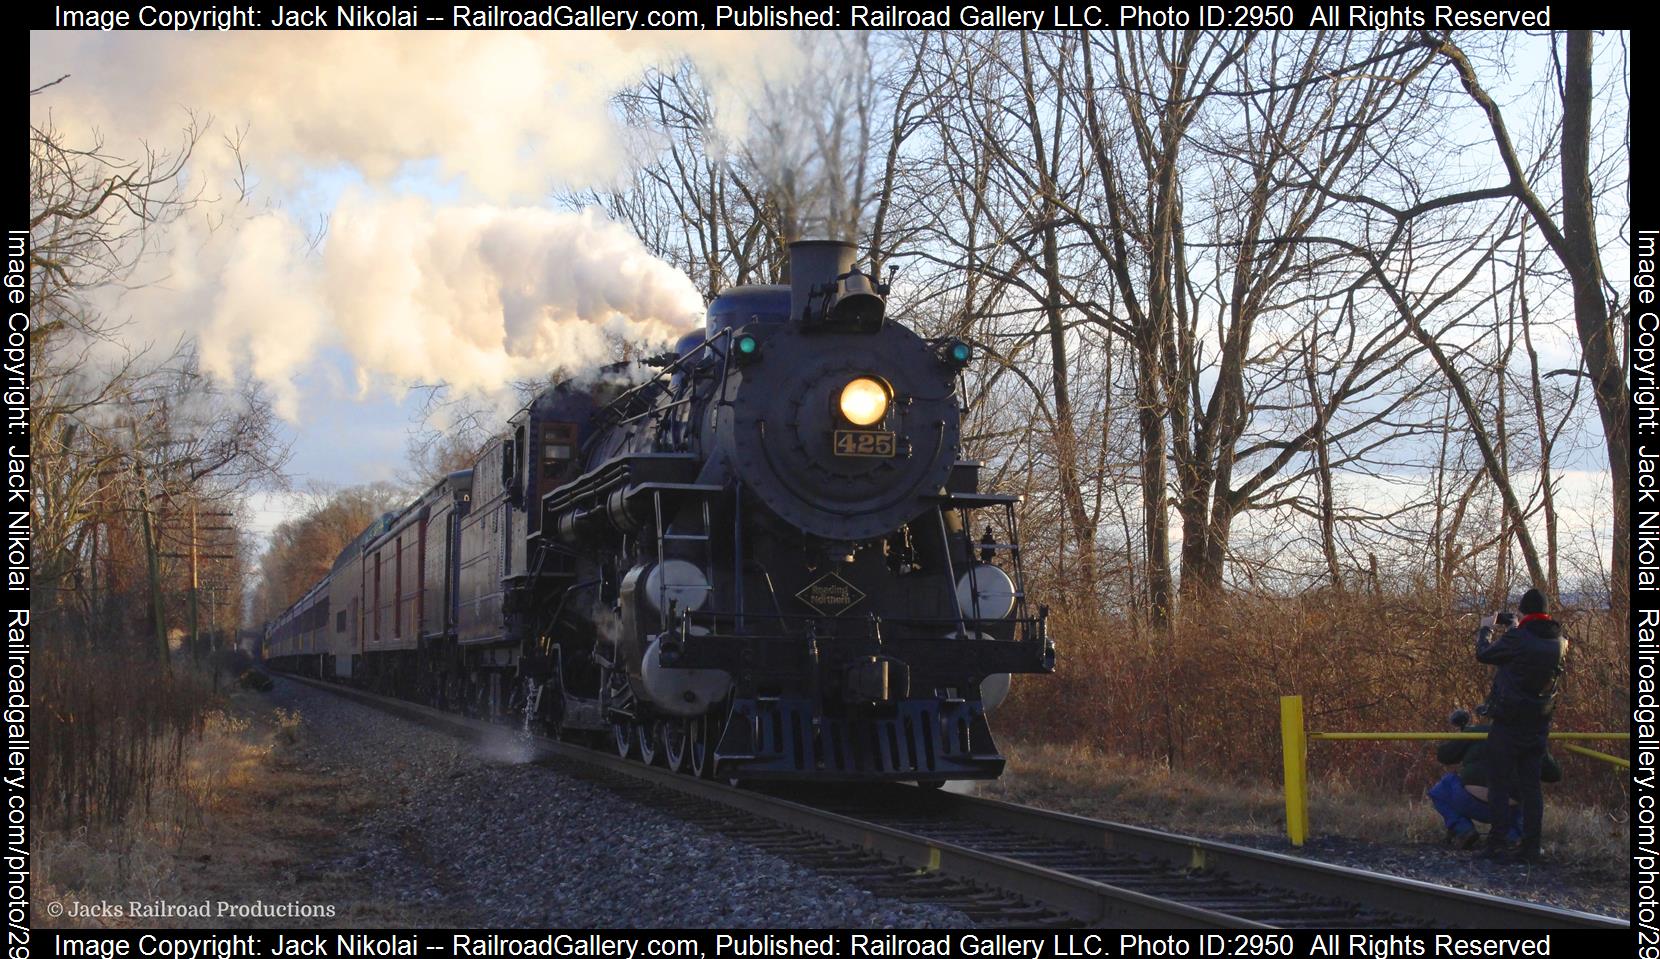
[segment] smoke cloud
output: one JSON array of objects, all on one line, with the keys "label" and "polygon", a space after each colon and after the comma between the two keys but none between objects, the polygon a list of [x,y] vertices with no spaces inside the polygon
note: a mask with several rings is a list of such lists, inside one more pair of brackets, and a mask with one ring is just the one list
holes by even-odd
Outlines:
[{"label": "smoke cloud", "polygon": [[589,210],[578,213],[485,206],[434,208],[421,198],[348,197],[339,207],[339,227],[330,236],[324,259],[323,296],[338,324],[340,339],[362,369],[403,381],[418,380],[439,369],[453,388],[474,392],[547,373],[550,359],[568,367],[606,354],[608,337],[656,344],[673,338],[697,320],[703,303],[688,277],[647,253],[630,231]]},{"label": "smoke cloud", "polygon": [[[99,306],[128,323],[126,337],[154,342],[185,334],[196,338],[204,369],[221,378],[249,372],[270,386],[284,417],[299,415],[298,377],[330,346],[346,351],[362,390],[441,382],[463,391],[501,395],[512,381],[592,365],[607,358],[614,338],[663,343],[694,322],[702,303],[690,280],[649,253],[632,233],[595,211],[554,211],[545,205],[552,189],[606,184],[627,170],[630,133],[617,127],[608,100],[649,68],[689,57],[723,103],[724,137],[742,137],[746,116],[741,91],[784,81],[795,69],[775,35],[750,33],[259,33],[99,34],[31,33],[31,87],[68,73],[69,79],[31,98],[32,121],[53,124],[73,144],[100,136],[110,154],[131,156],[142,142],[164,147],[190,113],[213,124],[190,158],[188,186],[202,201],[160,238],[146,237],[152,253],[121,289],[104,290]],[[235,203],[239,185],[258,200]]]},{"label": "smoke cloud", "polygon": [[[496,202],[540,202],[551,183],[594,184],[617,174],[626,163],[625,136],[610,115],[608,99],[651,67],[688,57],[733,108],[720,111],[741,132],[741,92],[794,70],[774,35],[756,33],[501,32],[347,33],[343,32],[126,34],[31,33],[31,84],[69,73],[71,79],[31,103],[34,110],[55,109],[59,122],[105,131],[112,143],[177,130],[181,109],[214,118],[221,135],[240,131],[258,174],[295,188],[317,173],[347,168],[374,182],[393,178],[413,162],[435,161],[439,178],[461,180],[472,193]],[[200,152],[197,165],[229,163],[221,149]]]},{"label": "smoke cloud", "polygon": [[762,79],[758,95],[749,100],[748,121],[743,130],[723,140],[717,131],[717,147],[760,176],[777,206],[786,240],[825,237],[853,240],[860,236],[868,204],[873,200],[865,166],[871,132],[868,106],[876,95],[869,34],[828,32],[800,34],[793,43],[800,62],[815,64],[815,69],[776,80]]}]

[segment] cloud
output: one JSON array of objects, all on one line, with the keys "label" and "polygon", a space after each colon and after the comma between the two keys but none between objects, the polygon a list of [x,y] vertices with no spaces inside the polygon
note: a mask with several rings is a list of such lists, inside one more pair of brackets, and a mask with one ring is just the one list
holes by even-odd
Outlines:
[{"label": "cloud", "polygon": [[[412,161],[436,159],[441,176],[463,178],[477,194],[497,202],[539,200],[552,182],[590,184],[615,176],[626,164],[625,138],[610,113],[609,98],[650,68],[687,56],[720,88],[739,88],[792,69],[774,37],[764,33],[447,32],[392,33],[305,32],[140,34],[35,32],[30,35],[32,84],[69,73],[70,79],[30,105],[35,111],[53,107],[60,120],[126,137],[152,137],[177,127],[181,108],[214,118],[222,134],[240,130],[260,172],[292,186],[317,170],[348,165],[372,180],[386,180]],[[217,148],[202,161],[231,162]]]},{"label": "cloud", "polygon": [[685,275],[650,255],[631,232],[594,211],[571,212],[485,206],[435,208],[421,198],[354,195],[341,202],[324,256],[323,297],[336,320],[337,336],[362,369],[403,382],[443,380],[464,391],[492,392],[520,379],[546,374],[551,366],[574,370],[603,362],[610,350],[609,337],[656,344],[670,341],[698,321],[703,301]]},{"label": "cloud", "polygon": [[[651,256],[632,233],[595,211],[551,211],[545,200],[555,188],[603,185],[627,170],[632,133],[618,127],[609,99],[652,67],[688,57],[714,87],[733,136],[745,125],[739,91],[797,69],[775,35],[751,33],[689,34],[501,31],[468,33],[31,33],[31,86],[68,74],[70,79],[30,99],[33,121],[50,122],[75,144],[101,137],[111,154],[134,156],[142,142],[164,147],[191,115],[213,124],[190,158],[188,189],[202,201],[159,237],[146,237],[151,253],[123,287],[101,291],[99,306],[121,319],[130,342],[163,342],[185,334],[197,340],[205,370],[223,379],[247,372],[269,385],[282,416],[297,419],[301,400],[295,379],[325,347],[340,346],[354,360],[359,387],[399,390],[413,382],[446,382],[463,391],[501,395],[512,381],[600,362],[609,354],[608,337],[662,343],[695,322],[702,300],[683,274]],[[263,206],[236,201],[238,183],[250,183]],[[319,220],[328,224],[320,244],[312,235]]]}]

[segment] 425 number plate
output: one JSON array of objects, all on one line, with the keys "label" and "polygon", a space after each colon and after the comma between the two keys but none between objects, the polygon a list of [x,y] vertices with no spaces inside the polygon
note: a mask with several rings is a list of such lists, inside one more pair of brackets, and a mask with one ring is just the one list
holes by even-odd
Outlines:
[{"label": "425 number plate", "polygon": [[834,451],[837,456],[892,458],[896,455],[895,434],[891,432],[871,431],[837,430],[834,434]]}]

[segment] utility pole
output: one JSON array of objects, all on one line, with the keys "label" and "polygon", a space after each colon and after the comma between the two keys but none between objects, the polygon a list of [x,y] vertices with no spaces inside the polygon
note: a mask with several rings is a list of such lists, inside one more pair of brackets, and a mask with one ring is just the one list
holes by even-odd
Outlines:
[{"label": "utility pole", "polygon": [[159,559],[156,534],[154,530],[147,482],[141,461],[135,458],[134,467],[139,486],[142,523],[152,600],[158,652],[164,669],[170,672],[171,665],[166,630],[164,602],[161,589]]},{"label": "utility pole", "polygon": [[[193,498],[189,506],[190,520],[190,537],[188,552],[161,554],[168,557],[188,559],[190,566],[189,618],[190,628],[190,642],[192,661],[199,663],[201,636],[199,621],[199,598],[201,590],[200,564],[203,559],[231,560],[236,558],[234,553],[224,552],[203,553],[200,537],[203,532],[234,532],[236,527],[232,525],[201,525],[199,517],[204,516],[227,519],[235,515],[230,511],[201,511]],[[211,632],[212,618],[210,613],[209,627]]]},{"label": "utility pole", "polygon": [[218,588],[218,583],[208,587],[208,634],[213,645],[210,656],[213,680],[213,688],[216,693],[219,688],[221,658],[217,655],[219,651],[216,630],[216,615],[217,604],[215,598]]},{"label": "utility pole", "polygon": [[193,662],[199,663],[200,655],[200,643],[198,619],[198,598],[199,588],[197,507],[193,497],[190,508],[191,539],[190,544],[190,565],[191,585],[189,606],[190,624],[190,639]]},{"label": "utility pole", "polygon": [[99,556],[99,534],[100,522],[95,518],[90,524],[90,546],[88,568],[88,608],[93,611],[94,621],[103,608],[99,598],[99,578],[98,574]]}]

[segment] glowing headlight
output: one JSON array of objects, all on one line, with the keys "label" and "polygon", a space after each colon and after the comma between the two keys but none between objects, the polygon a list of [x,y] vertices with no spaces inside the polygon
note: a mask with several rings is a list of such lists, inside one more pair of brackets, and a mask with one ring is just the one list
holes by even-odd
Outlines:
[{"label": "glowing headlight", "polygon": [[889,403],[888,392],[884,386],[872,378],[862,377],[852,381],[842,390],[839,403],[841,412],[851,423],[860,426],[869,426],[880,421],[885,414]]}]

